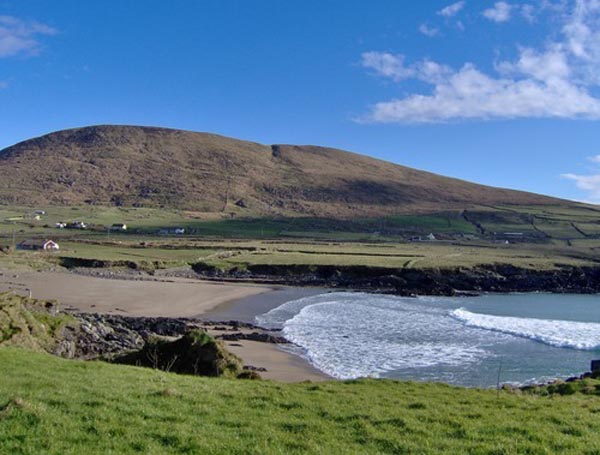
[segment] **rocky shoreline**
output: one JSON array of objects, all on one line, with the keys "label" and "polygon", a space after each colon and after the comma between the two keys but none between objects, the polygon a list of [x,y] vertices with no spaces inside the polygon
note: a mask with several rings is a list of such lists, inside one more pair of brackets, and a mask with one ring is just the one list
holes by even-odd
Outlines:
[{"label": "rocky shoreline", "polygon": [[600,267],[585,267],[563,266],[548,270],[538,270],[522,268],[509,265],[485,265],[469,268],[394,269],[379,267],[353,266],[267,265],[249,265],[243,269],[220,270],[204,263],[200,262],[191,266],[198,277],[204,279],[236,281],[297,286],[314,286],[393,294],[405,296],[418,295],[434,295],[447,296],[476,294],[486,292],[538,292],[591,294],[600,292]]},{"label": "rocky shoreline", "polygon": [[126,268],[78,267],[69,270],[74,273],[101,278],[131,280],[169,281],[174,278],[198,279],[217,282],[246,283],[303,287],[319,287],[408,296],[424,295],[441,296],[476,295],[487,292],[507,293],[514,292],[537,292],[591,294],[600,293],[600,267],[560,266],[554,269],[542,270],[530,269],[508,265],[485,265],[468,268],[395,269],[382,267],[350,266],[270,265],[250,265],[245,268],[224,270],[199,262],[188,268],[156,270],[150,272]]},{"label": "rocky shoreline", "polygon": [[[149,340],[157,336],[172,339],[178,338],[193,330],[199,329],[203,331],[212,333],[213,339],[231,342],[246,340],[276,344],[285,344],[289,343],[286,339],[278,335],[276,330],[266,330],[252,324],[236,321],[210,321],[193,318],[141,317],[91,313],[82,313],[69,310],[63,311],[79,322],[79,330],[76,332],[68,328],[59,343],[55,346],[53,353],[62,357],[85,359],[110,358],[129,351],[142,349]],[[256,367],[248,366],[249,370],[256,370]]]}]

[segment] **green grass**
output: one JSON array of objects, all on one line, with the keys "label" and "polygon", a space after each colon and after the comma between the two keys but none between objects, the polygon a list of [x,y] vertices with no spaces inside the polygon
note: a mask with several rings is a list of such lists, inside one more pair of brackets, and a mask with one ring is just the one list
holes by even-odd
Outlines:
[{"label": "green grass", "polygon": [[46,304],[52,305],[52,302],[38,301],[11,293],[0,293],[0,345],[18,346],[38,350],[51,350],[62,335],[62,331],[67,326],[74,331],[80,326],[73,317],[67,314],[50,314],[46,309]]},{"label": "green grass", "polygon": [[49,253],[14,251],[7,254],[0,252],[0,267],[44,269],[55,265],[61,257],[91,259],[102,261],[126,261],[140,265],[157,264],[161,268],[177,267],[200,261],[222,268],[243,267],[254,264],[360,266],[398,268],[472,267],[489,264],[507,264],[534,269],[554,269],[563,265],[584,266],[597,266],[600,239],[578,239],[568,242],[556,240],[549,244],[504,244],[481,241],[445,242],[372,243],[358,242],[331,242],[300,240],[224,240],[162,239],[146,240],[143,245],[126,237],[121,242],[114,239],[96,239],[96,243],[80,241],[59,241],[62,250],[57,253]]},{"label": "green grass", "polygon": [[[536,269],[553,269],[563,265],[597,265],[600,239],[588,235],[600,235],[599,212],[586,207],[574,205],[570,207],[485,207],[467,212],[467,218],[480,224],[489,232],[523,232],[531,236],[530,243],[504,245],[490,237],[467,240],[459,234],[477,234],[477,228],[459,212],[391,216],[384,218],[337,220],[321,218],[301,218],[225,219],[222,214],[139,208],[107,207],[45,207],[47,214],[39,221],[7,221],[33,212],[33,207],[0,207],[0,247],[32,237],[44,237],[58,240],[62,251],[55,255],[22,252],[0,253],[0,267],[15,269],[24,268],[43,269],[55,265],[57,256],[108,261],[126,261],[144,266],[154,264],[158,267],[177,267],[202,260],[222,268],[245,267],[252,264],[362,266],[398,268],[455,267],[471,267],[484,264],[507,264]],[[77,219],[99,226],[97,231],[61,230],[42,226]],[[156,235],[158,228],[181,226],[194,234],[179,237],[165,237]],[[407,242],[408,237],[430,233],[437,233],[445,242]],[[108,233],[103,227],[116,222],[126,222],[130,229],[126,234]],[[572,219],[588,237],[571,226]]]},{"label": "green grass", "polygon": [[412,230],[416,232],[423,232],[428,230],[432,232],[443,233],[460,233],[477,234],[477,229],[472,224],[468,222],[456,213],[449,213],[447,214],[411,216],[393,216],[388,218],[388,223],[383,227],[405,228],[403,229]]},{"label": "green grass", "polygon": [[566,248],[553,245],[522,245],[484,244],[407,243],[403,244],[388,244],[386,249],[360,244],[323,247],[314,250],[304,245],[288,246],[279,248],[277,244],[270,244],[270,250],[241,251],[234,255],[216,260],[209,256],[204,262],[235,265],[269,264],[280,265],[332,265],[347,266],[358,265],[395,268],[425,268],[470,267],[489,264],[505,264],[534,269],[554,269],[559,265],[571,265],[578,266],[593,265],[594,252],[585,247],[580,248]]},{"label": "green grass", "polygon": [[61,246],[60,256],[64,256],[78,258],[103,260],[112,261],[131,261],[135,262],[146,261],[159,261],[171,266],[181,265],[201,259],[217,252],[219,249],[177,249],[155,248],[150,247],[143,248],[135,244],[127,244],[122,246],[116,245],[102,245],[78,242],[63,242]]},{"label": "green grass", "polygon": [[558,453],[592,454],[600,451],[600,398],[579,394],[549,397],[453,387],[445,385],[379,380],[294,384],[180,376],[155,370],[93,362],[70,361],[12,348],[0,348],[0,454],[118,454],[141,453],[164,454],[284,454],[307,453],[340,454],[439,454],[549,454]]}]

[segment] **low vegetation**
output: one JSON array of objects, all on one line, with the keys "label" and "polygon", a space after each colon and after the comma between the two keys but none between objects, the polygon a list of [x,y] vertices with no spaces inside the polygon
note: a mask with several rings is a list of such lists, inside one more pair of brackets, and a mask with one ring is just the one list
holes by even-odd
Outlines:
[{"label": "low vegetation", "polygon": [[565,381],[559,380],[548,384],[532,385],[524,387],[521,390],[527,393],[545,396],[568,395],[580,394],[596,396],[600,397],[600,371],[587,372],[579,377],[570,378]]},{"label": "low vegetation", "polygon": [[[0,268],[26,267],[40,269],[58,265],[73,267],[85,259],[94,266],[119,266],[149,271],[166,268],[180,267],[202,262],[212,267],[227,269],[265,264],[288,265],[359,266],[397,268],[473,267],[489,264],[508,264],[531,269],[553,269],[565,266],[597,266],[600,246],[600,212],[592,207],[573,205],[569,206],[494,206],[416,215],[396,215],[374,218],[333,219],[304,217],[272,218],[228,218],[225,214],[192,212],[172,209],[88,206],[66,207],[46,207],[40,219],[35,220],[35,207],[0,207]],[[61,249],[57,254],[18,251],[14,248],[20,241],[32,238],[51,238],[59,242]],[[88,222],[89,230],[55,229],[55,222],[81,220]],[[111,233],[107,228],[114,223],[127,223],[128,231]],[[158,231],[176,227],[184,229],[184,235],[161,235]],[[427,238],[432,233],[435,240]]]},{"label": "low vegetation", "polygon": [[200,330],[191,330],[175,341],[158,338],[147,341],[142,350],[118,357],[112,361],[118,363],[148,367],[174,373],[207,376],[220,376],[232,378],[238,377],[242,372],[242,360],[227,351],[222,343],[216,340],[205,332]]},{"label": "low vegetation", "polygon": [[102,363],[64,360],[47,355],[11,348],[0,348],[0,453],[20,454],[189,453],[219,454],[230,453],[268,454],[319,453],[517,454],[530,453],[597,453],[600,442],[600,398],[579,393],[552,397],[512,392],[458,388],[446,385],[378,380],[293,384],[280,384],[267,381],[245,381],[177,375],[151,369]]},{"label": "low vegetation", "polygon": [[11,293],[0,293],[0,346],[17,346],[39,351],[53,351],[63,336],[63,330],[75,330],[79,327],[77,321],[69,315],[62,313],[56,313],[56,303],[31,299]]}]

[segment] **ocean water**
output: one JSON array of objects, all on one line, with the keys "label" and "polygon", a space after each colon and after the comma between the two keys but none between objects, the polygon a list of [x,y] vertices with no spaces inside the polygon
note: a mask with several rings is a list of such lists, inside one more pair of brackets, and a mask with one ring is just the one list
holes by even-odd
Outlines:
[{"label": "ocean water", "polygon": [[525,384],[566,377],[588,371],[591,359],[600,358],[600,296],[535,294],[495,294],[464,298],[434,297],[409,298],[350,292],[333,292],[293,300],[255,318],[260,326],[282,329],[282,334],[296,345],[297,353],[306,357],[315,367],[336,378],[381,377],[427,381],[440,381],[460,385],[490,387],[496,385],[499,377],[501,383]]}]

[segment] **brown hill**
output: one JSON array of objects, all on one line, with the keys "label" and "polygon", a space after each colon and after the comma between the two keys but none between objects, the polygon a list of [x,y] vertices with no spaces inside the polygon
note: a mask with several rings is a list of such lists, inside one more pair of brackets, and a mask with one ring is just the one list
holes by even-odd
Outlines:
[{"label": "brown hill", "polygon": [[249,215],[302,215],[343,217],[425,212],[452,209],[463,209],[478,205],[562,205],[565,201],[534,194],[484,186],[413,169],[345,151],[314,146],[277,145],[269,146],[210,134],[151,127],[123,126],[93,126],[56,132],[20,143],[0,151],[0,203],[24,205],[67,205],[90,204],[157,207],[161,206],[211,212],[234,211]]}]

